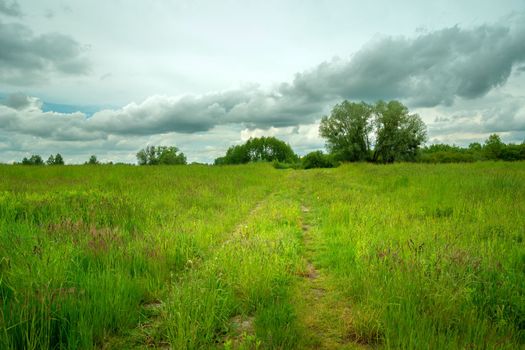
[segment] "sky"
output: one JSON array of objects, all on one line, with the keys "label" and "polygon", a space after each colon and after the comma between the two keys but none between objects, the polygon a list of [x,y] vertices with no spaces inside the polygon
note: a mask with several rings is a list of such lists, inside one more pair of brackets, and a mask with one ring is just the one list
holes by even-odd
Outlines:
[{"label": "sky", "polygon": [[262,1],[90,0],[0,0],[0,162],[12,163],[32,154],[62,154],[67,163],[83,163],[94,153],[100,161],[136,162],[136,152],[148,145],[177,146],[191,162],[212,162],[232,145],[242,143],[252,137],[273,136],[286,140],[299,155],[324,148],[325,142],[318,134],[319,120],[344,99],[369,102],[396,99],[407,105],[411,113],[418,113],[428,126],[428,143],[447,143],[465,146],[472,142],[482,142],[492,133],[498,133],[505,142],[525,142],[525,2],[521,0],[446,0],[438,1],[268,0]]}]

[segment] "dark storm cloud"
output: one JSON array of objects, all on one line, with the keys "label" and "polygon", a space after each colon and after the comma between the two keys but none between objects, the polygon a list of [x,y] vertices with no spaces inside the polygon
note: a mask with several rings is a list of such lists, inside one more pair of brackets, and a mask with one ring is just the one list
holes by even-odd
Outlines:
[{"label": "dark storm cloud", "polygon": [[300,93],[322,100],[331,97],[341,97],[353,99],[372,101],[379,99],[405,99],[410,105],[430,107],[443,104],[451,105],[456,97],[468,99],[481,97],[493,88],[506,82],[514,67],[525,60],[525,26],[522,16],[513,20],[509,25],[486,25],[471,29],[462,29],[458,26],[441,30],[418,36],[414,39],[387,37],[374,40],[354,55],[352,59],[347,61],[339,60],[322,64],[312,71],[297,75],[292,87]]},{"label": "dark storm cloud", "polygon": [[15,0],[11,1],[5,0],[0,0],[0,14],[3,14],[9,16],[18,17],[22,16],[22,14],[19,3]]},{"label": "dark storm cloud", "polygon": [[31,30],[24,25],[16,23],[4,23],[0,21],[0,78],[2,82],[20,86],[33,84],[44,81],[57,74],[62,75],[77,75],[86,74],[89,69],[89,64],[83,56],[83,50],[80,44],[69,36],[57,33],[49,33],[35,36]]},{"label": "dark storm cloud", "polygon": [[36,108],[41,109],[42,105],[41,101],[36,98],[28,96],[22,93],[14,93],[9,95],[2,101],[0,103],[6,106],[16,110],[22,110],[30,108]]}]

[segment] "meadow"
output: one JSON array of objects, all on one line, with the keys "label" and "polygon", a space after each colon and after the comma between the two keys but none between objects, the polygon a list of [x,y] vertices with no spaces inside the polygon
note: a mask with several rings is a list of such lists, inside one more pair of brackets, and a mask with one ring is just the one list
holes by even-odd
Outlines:
[{"label": "meadow", "polygon": [[46,167],[0,166],[0,349],[401,349],[518,349],[525,344],[525,162],[480,162],[468,164],[346,164],[336,169],[276,170],[269,163],[232,166],[50,166]]}]

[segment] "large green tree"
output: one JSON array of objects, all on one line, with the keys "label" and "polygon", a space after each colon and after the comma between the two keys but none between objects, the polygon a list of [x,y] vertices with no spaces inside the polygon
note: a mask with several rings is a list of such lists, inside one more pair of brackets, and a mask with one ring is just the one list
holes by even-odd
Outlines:
[{"label": "large green tree", "polygon": [[505,148],[505,144],[502,141],[499,135],[495,134],[491,134],[485,142],[483,147],[483,151],[487,159],[496,159],[500,158]]},{"label": "large green tree", "polygon": [[91,155],[89,159],[85,164],[92,165],[96,165],[100,164],[100,163],[97,158],[96,155]]},{"label": "large green tree", "polygon": [[373,128],[371,121],[372,115],[374,110],[372,106],[363,102],[358,103],[350,102],[345,100],[333,108],[329,116],[325,116],[322,118],[319,130],[321,136],[325,138],[328,150],[340,160],[355,161],[361,161],[367,159],[370,153],[370,134]]},{"label": "large green tree", "polygon": [[64,165],[65,163],[60,153],[57,153],[55,156],[51,155],[49,157],[47,161],[46,160],[47,165]]},{"label": "large green tree", "polygon": [[44,165],[44,162],[41,156],[39,155],[32,155],[30,158],[24,157],[21,163],[21,164],[26,165]]},{"label": "large green tree", "polygon": [[54,158],[54,162],[53,165],[64,165],[65,163],[63,158],[60,153],[57,153]]},{"label": "large green tree", "polygon": [[136,156],[138,160],[139,165],[183,165],[187,163],[186,156],[181,151],[180,153],[178,148],[173,146],[170,147],[166,146],[147,146],[146,148],[139,151]]},{"label": "large green tree", "polygon": [[220,157],[215,160],[215,165],[234,164],[240,164],[258,161],[275,161],[291,163],[298,161],[298,158],[289,145],[282,141],[274,137],[261,137],[259,138],[250,138],[245,144],[233,146],[228,149],[224,157]]},{"label": "large green tree", "polygon": [[[388,163],[397,160],[411,160],[415,159],[418,149],[426,141],[426,126],[417,114],[409,114],[408,108],[398,101],[392,101],[388,102],[380,101],[373,105],[362,102],[358,103],[343,101],[332,109],[331,114],[322,118],[319,130],[322,137],[326,139],[327,147],[331,153],[341,160],[353,161],[370,160],[377,162],[383,162]],[[372,153],[372,140],[375,140]]]},{"label": "large green tree", "polygon": [[408,108],[398,101],[394,101],[387,102],[381,101],[376,103],[374,108],[375,118],[375,126],[376,136],[373,157],[373,161],[387,163],[393,162],[396,160],[414,160],[417,154],[418,149],[426,140],[426,126],[418,114],[409,114]]}]

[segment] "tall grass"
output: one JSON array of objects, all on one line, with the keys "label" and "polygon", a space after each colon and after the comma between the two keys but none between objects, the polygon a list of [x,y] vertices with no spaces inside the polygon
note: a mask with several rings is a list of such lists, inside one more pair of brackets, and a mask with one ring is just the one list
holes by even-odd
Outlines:
[{"label": "tall grass", "polygon": [[215,253],[214,248],[227,238],[234,228],[269,191],[269,185],[277,175],[270,173],[262,178],[260,167],[226,168],[220,169],[202,166],[145,168],[139,167],[40,167],[32,169],[4,165],[0,170],[0,349],[91,348],[111,344],[113,338],[125,336],[138,325],[145,322],[144,307],[153,302],[170,298],[176,282],[187,274],[193,274],[189,261],[196,265],[203,264]]},{"label": "tall grass", "polygon": [[[0,166],[0,349],[71,349],[169,347],[176,349],[287,349],[311,347],[314,342],[336,346],[416,349],[471,348],[519,348],[525,344],[525,163],[489,163],[461,164],[399,164],[389,165],[349,164],[336,169],[278,170],[263,164],[222,167],[191,166],[181,167],[83,166],[45,167]],[[324,314],[315,322],[335,322],[344,313],[325,343],[322,332],[312,337],[304,318],[312,309]],[[307,281],[306,256],[312,260],[322,279]],[[301,288],[310,284],[324,293],[323,301],[312,295],[302,297]],[[309,311],[308,303],[320,303]]]},{"label": "tall grass", "polygon": [[523,345],[525,340],[525,247],[523,243],[525,223],[525,168],[523,163],[480,163],[471,165],[435,165],[399,164],[390,166],[348,165],[334,171],[309,172],[309,181],[304,185],[311,190],[309,200],[316,213],[316,241],[319,247],[318,263],[327,270],[338,289],[343,292],[353,310],[353,324],[347,334],[358,343],[382,345],[387,348],[419,349],[424,348],[503,348],[514,349]]}]

